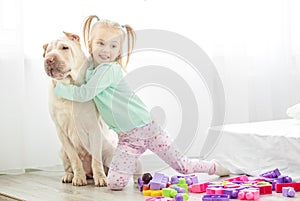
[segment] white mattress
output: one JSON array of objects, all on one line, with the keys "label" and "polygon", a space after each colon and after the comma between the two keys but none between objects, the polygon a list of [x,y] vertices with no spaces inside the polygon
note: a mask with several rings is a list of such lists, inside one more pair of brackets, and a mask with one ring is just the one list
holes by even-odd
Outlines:
[{"label": "white mattress", "polygon": [[293,119],[285,119],[283,120],[278,120],[236,124],[229,124],[222,127],[213,127],[209,128],[207,138],[201,154],[202,157],[208,159],[217,159],[225,166],[229,168],[232,173],[237,174],[247,174],[255,176],[259,175],[261,173],[278,168],[285,175],[291,176],[293,179],[300,180],[300,121]]}]

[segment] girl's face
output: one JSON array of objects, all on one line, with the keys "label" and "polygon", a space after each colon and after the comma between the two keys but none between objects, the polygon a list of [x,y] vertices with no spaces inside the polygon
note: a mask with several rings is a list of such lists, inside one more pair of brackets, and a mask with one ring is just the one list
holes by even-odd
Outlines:
[{"label": "girl's face", "polygon": [[91,40],[89,43],[89,51],[93,58],[94,65],[95,67],[104,62],[107,62],[116,61],[118,57],[121,53],[121,31],[116,30],[111,28],[97,26],[93,28],[91,35]]}]

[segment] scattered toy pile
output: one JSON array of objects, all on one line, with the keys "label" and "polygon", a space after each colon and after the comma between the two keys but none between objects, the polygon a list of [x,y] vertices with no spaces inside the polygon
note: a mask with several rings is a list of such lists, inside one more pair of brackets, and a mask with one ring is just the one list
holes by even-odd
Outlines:
[{"label": "scattered toy pile", "polygon": [[282,193],[283,196],[288,197],[295,197],[295,192],[300,190],[300,182],[293,182],[291,177],[287,176],[282,176],[279,170],[277,169],[261,174],[260,177],[249,177],[245,175],[234,177],[224,180],[221,182],[205,182],[199,183],[197,176],[193,175],[185,176],[172,176],[171,178],[161,173],[155,173],[153,177],[150,173],[145,173],[142,178],[139,178],[138,182],[140,191],[146,196],[151,196],[151,198],[147,198],[146,201],[187,201],[189,198],[189,193],[206,193],[202,198],[203,201],[228,201],[229,199],[252,200],[256,200],[260,198],[260,195],[271,194],[273,190],[277,193]]}]

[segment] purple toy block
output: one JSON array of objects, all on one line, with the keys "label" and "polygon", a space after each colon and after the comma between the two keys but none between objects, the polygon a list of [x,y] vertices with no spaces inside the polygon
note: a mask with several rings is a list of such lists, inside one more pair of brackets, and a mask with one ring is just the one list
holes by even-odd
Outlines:
[{"label": "purple toy block", "polygon": [[282,195],[286,197],[294,197],[295,195],[295,191],[293,187],[283,187],[282,190]]},{"label": "purple toy block", "polygon": [[207,194],[206,196],[205,194],[202,198],[202,201],[229,201],[229,196],[227,195],[216,195]]},{"label": "purple toy block", "polygon": [[141,192],[143,191],[143,187],[144,183],[142,179],[143,178],[138,178],[138,187]]},{"label": "purple toy block", "polygon": [[278,176],[277,180],[278,178],[278,182],[276,183],[292,183],[292,178],[288,176],[284,176],[280,175],[282,176]]},{"label": "purple toy block", "polygon": [[261,174],[260,176],[268,178],[278,178],[281,174],[279,170],[278,169],[278,168],[275,169]]},{"label": "purple toy block", "polygon": [[180,179],[176,176],[172,176],[171,179],[170,183],[173,184],[178,184],[179,180]]},{"label": "purple toy block", "polygon": [[184,201],[183,195],[181,194],[176,194],[175,199],[175,201]]},{"label": "purple toy block", "polygon": [[197,176],[193,176],[191,177],[192,183],[192,184],[196,184],[199,183],[198,177]]},{"label": "purple toy block", "polygon": [[155,173],[155,174],[149,184],[151,190],[159,190],[166,187],[169,180],[169,178],[163,174],[161,173]]},{"label": "purple toy block", "polygon": [[169,187],[177,191],[177,193],[187,193],[185,189],[183,187],[177,186],[171,186]]},{"label": "purple toy block", "polygon": [[186,177],[185,178],[186,183],[188,186],[193,184],[192,180],[190,179],[192,178]]},{"label": "purple toy block", "polygon": [[224,188],[223,193],[229,196],[229,198],[236,199],[238,196],[239,191],[245,189],[250,187],[248,187],[244,186],[246,187],[232,188]]}]

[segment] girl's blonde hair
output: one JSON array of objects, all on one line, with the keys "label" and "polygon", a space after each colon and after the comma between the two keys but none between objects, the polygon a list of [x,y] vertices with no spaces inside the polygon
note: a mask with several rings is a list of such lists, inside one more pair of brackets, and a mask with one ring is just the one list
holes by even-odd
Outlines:
[{"label": "girl's blonde hair", "polygon": [[[135,42],[136,35],[134,30],[133,30],[131,26],[127,25],[128,24],[124,25],[124,28],[126,28],[126,33],[123,28],[119,23],[108,20],[99,20],[98,16],[96,15],[90,15],[84,20],[83,25],[83,33],[84,43],[87,49],[88,47],[89,49],[89,42],[91,39],[91,29],[96,25],[101,25],[102,27],[114,29],[121,32],[123,36],[122,35],[121,42],[122,43],[123,43],[125,38],[125,35],[127,35],[127,59],[124,66],[122,61],[122,57],[121,55],[123,54],[122,49],[123,45],[121,44],[121,54],[118,58],[117,56],[117,61],[121,66],[125,71],[125,69],[129,61]],[[91,26],[93,19],[97,19],[97,22],[91,27]]]}]

